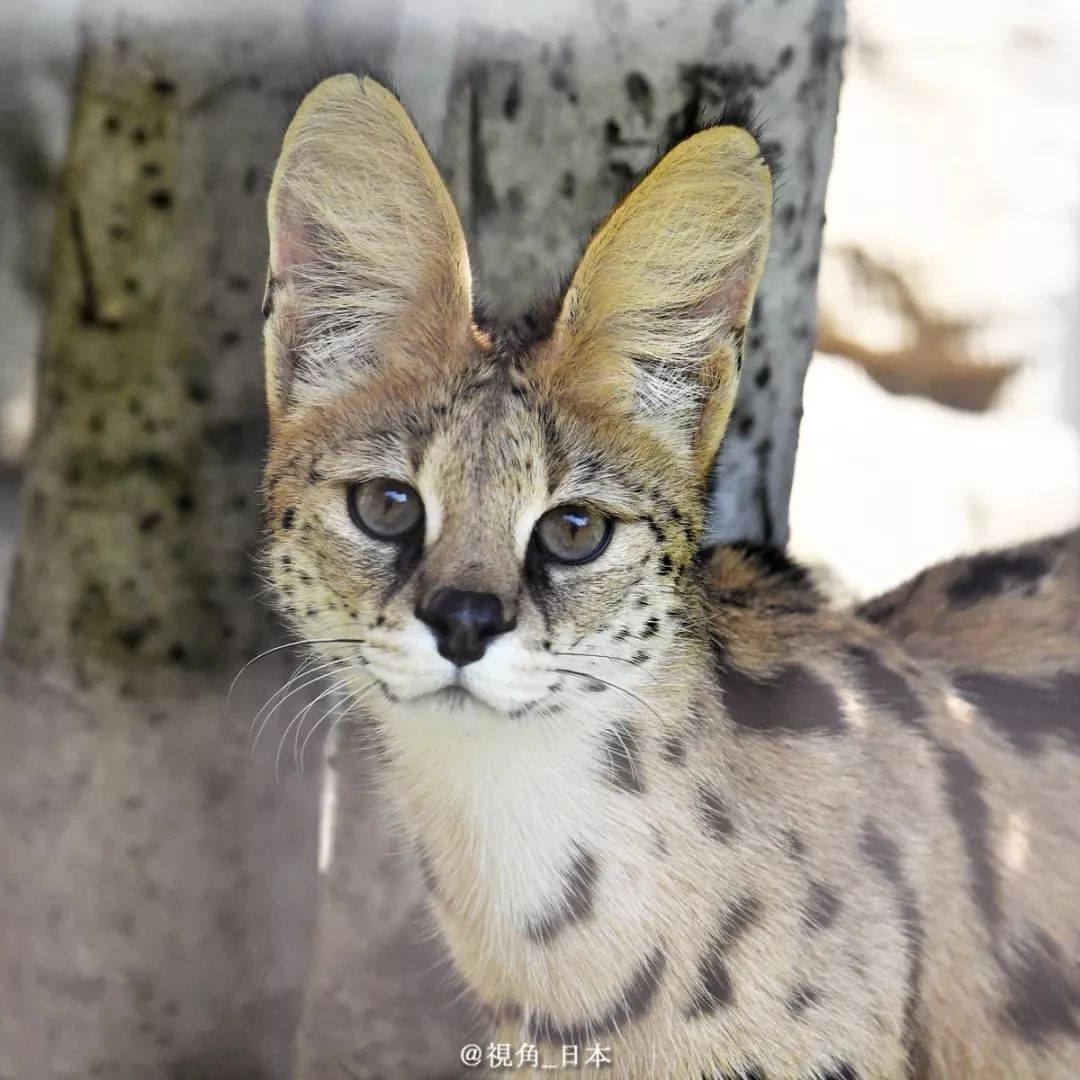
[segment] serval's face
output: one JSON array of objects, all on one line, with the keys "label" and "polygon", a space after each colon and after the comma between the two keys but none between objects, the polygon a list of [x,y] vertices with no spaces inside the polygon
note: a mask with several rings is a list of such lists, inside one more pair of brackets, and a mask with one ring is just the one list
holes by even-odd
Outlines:
[{"label": "serval's face", "polygon": [[475,327],[465,242],[447,192],[397,101],[371,81],[342,77],[312,93],[289,129],[271,196],[271,268],[267,299],[267,378],[273,435],[266,484],[271,526],[269,565],[289,619],[340,671],[369,708],[419,700],[451,717],[480,712],[515,718],[567,711],[587,717],[625,704],[679,652],[697,594],[688,571],[701,536],[704,490],[734,396],[741,341],[768,234],[769,180],[752,138],[737,129],[716,128],[682,144],[617,209],[594,238],[549,325],[526,340]]}]

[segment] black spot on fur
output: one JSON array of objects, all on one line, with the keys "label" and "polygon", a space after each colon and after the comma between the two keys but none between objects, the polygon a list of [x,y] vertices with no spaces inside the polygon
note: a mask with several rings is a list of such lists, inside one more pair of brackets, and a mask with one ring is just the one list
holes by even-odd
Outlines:
[{"label": "black spot on fur", "polygon": [[527,935],[534,943],[543,944],[550,942],[566,928],[589,918],[593,909],[595,888],[599,870],[596,858],[584,849],[576,848],[567,871],[563,895],[559,898],[559,908],[539,922],[528,928]]},{"label": "black spot on fur", "polygon": [[641,1018],[648,1012],[665,972],[667,960],[663,947],[658,945],[640,964],[608,1010],[599,1016],[576,1022],[564,1023],[542,1013],[532,1013],[529,1022],[530,1037],[534,1041],[557,1045],[583,1045],[596,1038],[617,1030]]},{"label": "black spot on fur", "polygon": [[1024,925],[1015,930],[1002,957],[1007,974],[1009,997],[1004,1011],[1009,1023],[1027,1043],[1044,1044],[1051,1035],[1063,1034],[1075,1037],[1080,1034],[1080,974],[1067,959],[1058,943],[1040,928]]},{"label": "black spot on fur", "polygon": [[813,1006],[820,1002],[820,993],[813,987],[805,983],[801,983],[795,987],[785,1003],[786,1009],[793,1018],[799,1019]]},{"label": "black spot on fur", "polygon": [[707,831],[716,839],[727,841],[735,830],[722,795],[713,787],[699,786],[696,804],[697,814]]},{"label": "black spot on fur", "polygon": [[1015,679],[1008,676],[979,672],[962,672],[954,678],[953,682],[958,691],[980,711],[993,726],[1018,752],[1029,755],[1036,753],[1042,748],[1042,740],[1055,737],[1070,745],[1073,750],[1080,749],[1080,672],[1064,672],[1041,682]]},{"label": "black spot on fur", "polygon": [[791,857],[797,861],[801,861],[806,856],[806,848],[805,843],[797,831],[793,829],[790,829],[785,832],[786,847]]},{"label": "black spot on fur", "polygon": [[295,508],[290,507],[286,509],[282,515],[280,524],[283,530],[289,530],[294,526],[296,512]]},{"label": "black spot on fur", "polygon": [[660,558],[658,562],[658,571],[661,576],[665,576],[671,574],[674,568],[673,562],[669,554],[665,553]]},{"label": "black spot on fur", "polygon": [[722,1006],[730,1004],[733,999],[733,988],[727,964],[727,956],[733,946],[757,921],[760,911],[760,903],[753,896],[744,896],[738,900],[722,915],[717,928],[708,943],[698,965],[698,982],[693,996],[686,1008],[686,1014],[690,1019],[710,1015]]},{"label": "black spot on fur", "polygon": [[926,571],[922,571],[910,581],[881,596],[873,598],[855,609],[856,616],[875,625],[881,625],[889,623],[899,614],[907,610],[926,577]]},{"label": "black spot on fur", "polygon": [[808,570],[790,558],[783,549],[776,546],[748,540],[744,540],[724,545],[739,552],[765,576],[796,588],[804,588],[811,585]]},{"label": "black spot on fur", "polygon": [[644,785],[637,753],[636,734],[632,726],[626,722],[619,722],[613,726],[607,734],[604,743],[606,774],[608,781],[619,790],[635,794],[644,794]]},{"label": "black spot on fur", "polygon": [[970,608],[982,600],[998,596],[1013,588],[1024,586],[1032,589],[1049,570],[1046,561],[1038,554],[1022,552],[1001,552],[983,554],[965,560],[948,589],[949,600],[958,608]]},{"label": "black spot on fur", "polygon": [[639,636],[643,639],[651,638],[659,632],[660,626],[660,622],[658,618],[654,616],[647,620]]},{"label": "black spot on fur", "polygon": [[852,645],[847,648],[847,654],[855,669],[856,675],[863,688],[875,705],[893,712],[905,725],[922,729],[925,716],[921,702],[907,681],[895,671],[886,666],[875,651],[862,645]]},{"label": "black spot on fur", "polygon": [[686,748],[684,739],[678,735],[671,735],[662,740],[660,747],[660,752],[663,759],[670,764],[678,766],[684,765],[686,760]]},{"label": "black spot on fur", "polygon": [[938,750],[944,773],[944,787],[950,810],[959,828],[967,856],[972,877],[973,898],[988,927],[993,931],[999,921],[1001,912],[997,877],[990,845],[990,815],[982,791],[982,777],[967,755],[955,748],[939,745]]},{"label": "black spot on fur", "polygon": [[[842,1063],[817,1070],[814,1077],[820,1077],[820,1080],[859,1080],[859,1074],[849,1063]],[[926,1073],[914,1071],[909,1067],[909,1072],[915,1080],[921,1080]]]},{"label": "black spot on fur", "polygon": [[718,673],[725,706],[732,721],[743,729],[775,734],[842,734],[845,730],[840,702],[831,688],[800,664],[792,664],[782,668],[773,677],[755,678],[739,669],[720,663]]},{"label": "black spot on fur", "polygon": [[833,889],[819,881],[811,881],[809,896],[803,910],[803,922],[807,929],[813,932],[824,930],[833,925],[843,905],[841,899]]},{"label": "black spot on fur", "polygon": [[904,1043],[908,1053],[910,1077],[916,1080],[921,1047],[917,1030],[917,1011],[919,1006],[925,935],[917,897],[905,875],[898,846],[873,820],[868,818],[863,823],[859,844],[861,853],[891,887],[896,901],[897,915],[907,941],[908,963],[907,990],[904,1013]]}]

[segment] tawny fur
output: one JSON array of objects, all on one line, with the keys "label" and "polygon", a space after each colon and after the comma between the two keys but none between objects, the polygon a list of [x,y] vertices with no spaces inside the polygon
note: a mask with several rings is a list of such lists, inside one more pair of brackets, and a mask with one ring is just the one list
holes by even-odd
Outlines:
[{"label": "tawny fur", "polygon": [[[769,180],[751,135],[732,127],[703,132],[677,147],[609,218],[589,246],[549,332],[528,344],[472,327],[467,258],[449,199],[401,108],[372,82],[340,78],[314,92],[291,127],[273,189],[267,358],[272,437],[265,486],[270,532],[267,558],[286,616],[376,723],[384,781],[428,881],[431,906],[461,975],[491,1016],[492,1038],[558,1063],[563,1044],[610,1046],[608,1077],[675,1080],[1071,1080],[1080,1074],[1080,757],[1080,536],[946,565],[856,612],[834,612],[783,555],[747,544],[699,553],[710,466],[734,399],[742,337],[768,240]],[[439,654],[415,607],[444,585],[493,593],[517,624],[459,672]],[[379,476],[411,483],[425,502],[424,535],[409,549],[362,535],[346,513],[346,486]],[[566,567],[538,562],[531,530],[545,510],[584,502],[616,521],[610,546],[593,563]],[[438,695],[457,673],[469,699]]]}]

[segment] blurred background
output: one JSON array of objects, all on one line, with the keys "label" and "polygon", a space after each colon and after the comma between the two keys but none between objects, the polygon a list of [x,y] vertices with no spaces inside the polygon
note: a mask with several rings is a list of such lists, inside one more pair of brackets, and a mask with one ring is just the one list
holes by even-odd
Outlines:
[{"label": "blurred background", "polygon": [[[827,569],[837,586],[859,596],[888,587],[933,560],[1062,528],[1080,519],[1080,6],[1069,0],[983,0],[977,17],[959,0],[850,0],[841,97],[819,285],[818,349],[807,379],[791,512],[792,547],[798,555]],[[33,386],[46,288],[53,196],[65,153],[77,40],[74,0],[49,0],[33,5],[7,3],[0,8],[0,451],[0,598],[14,542],[20,470],[34,420]],[[430,135],[441,119],[429,106],[449,72],[428,49],[393,56],[394,75]],[[403,17],[434,37],[453,32],[454,4],[405,3]],[[556,18],[558,3],[534,6],[533,19]]]}]

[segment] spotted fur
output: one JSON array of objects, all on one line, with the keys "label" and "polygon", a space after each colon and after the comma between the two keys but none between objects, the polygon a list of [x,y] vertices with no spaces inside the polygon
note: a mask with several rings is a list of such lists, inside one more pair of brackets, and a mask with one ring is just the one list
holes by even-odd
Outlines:
[{"label": "spotted fur", "polygon": [[[459,971],[488,1012],[495,1041],[536,1043],[551,1062],[565,1042],[611,1046],[609,1076],[634,1080],[1071,1080],[1080,1074],[1080,715],[1080,535],[945,565],[853,613],[832,610],[784,554],[747,543],[699,551],[710,467],[734,398],[740,347],[768,236],[769,174],[749,133],[724,125],[680,142],[600,228],[545,329],[514,333],[475,328],[461,226],[430,160],[397,102],[369,80],[335,78],[304,103],[288,134],[271,195],[271,285],[266,336],[272,437],[265,481],[269,565],[285,615],[377,725],[384,785],[416,847],[432,908]],[[417,606],[445,586],[495,594],[513,626],[460,671],[440,655]],[[408,481],[425,501],[423,533],[398,545],[370,539],[351,522],[346,487],[374,476]],[[568,502],[589,504],[616,522],[608,548],[585,566],[555,565],[539,551],[532,528],[547,509]]]}]

